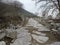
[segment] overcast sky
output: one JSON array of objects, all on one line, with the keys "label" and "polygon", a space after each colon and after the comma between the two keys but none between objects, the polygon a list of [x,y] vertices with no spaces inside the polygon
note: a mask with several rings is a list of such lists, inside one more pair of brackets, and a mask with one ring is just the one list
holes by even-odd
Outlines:
[{"label": "overcast sky", "polygon": [[27,11],[31,12],[35,13],[36,9],[35,4],[35,2],[31,0],[17,0],[23,3],[24,7],[24,9],[29,10]]},{"label": "overcast sky", "polygon": [[[45,2],[41,2],[40,4],[37,5],[37,6],[35,6],[35,2],[31,0],[2,0],[2,2],[4,2],[4,3],[11,3],[12,2],[13,3],[14,1],[18,1],[21,2],[23,4],[24,9],[26,9],[28,11],[33,13],[35,13],[35,12],[39,13],[38,16],[41,16],[42,15],[42,13],[40,13],[42,11],[42,9],[38,9],[41,5],[45,4]],[[58,11],[55,11],[54,14],[51,14],[51,11],[49,12],[49,15],[53,15],[54,18],[56,14],[59,14],[57,13]],[[38,10],[37,10],[38,9]]]}]

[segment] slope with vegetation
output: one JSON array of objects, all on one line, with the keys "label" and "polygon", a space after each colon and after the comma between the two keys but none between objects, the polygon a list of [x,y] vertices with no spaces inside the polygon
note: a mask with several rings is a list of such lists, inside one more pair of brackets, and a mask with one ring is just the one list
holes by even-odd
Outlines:
[{"label": "slope with vegetation", "polygon": [[[26,17],[30,18],[33,17],[37,17],[37,16],[27,11],[22,8],[22,4],[17,2],[16,0],[14,3],[8,4],[1,2],[0,3],[0,29],[6,27],[11,23],[15,25],[17,24],[24,25],[24,21],[26,24]],[[27,20],[28,20],[28,19],[27,18]]]}]

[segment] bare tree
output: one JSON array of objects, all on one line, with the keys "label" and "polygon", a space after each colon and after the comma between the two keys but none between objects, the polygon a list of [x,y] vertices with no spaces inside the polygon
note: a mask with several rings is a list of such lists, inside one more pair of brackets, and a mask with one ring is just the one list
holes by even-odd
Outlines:
[{"label": "bare tree", "polygon": [[46,3],[40,6],[39,9],[43,8],[42,12],[41,10],[43,16],[48,15],[49,12],[52,8],[52,14],[56,12],[54,11],[58,11],[58,15],[57,13],[58,16],[60,13],[60,0],[37,0],[39,1],[34,0],[36,1],[36,5],[37,4],[44,1],[45,3],[46,1]]}]

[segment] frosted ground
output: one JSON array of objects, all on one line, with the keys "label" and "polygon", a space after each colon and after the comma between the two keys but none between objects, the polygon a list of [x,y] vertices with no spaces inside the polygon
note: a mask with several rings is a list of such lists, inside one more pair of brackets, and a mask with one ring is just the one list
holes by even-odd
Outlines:
[{"label": "frosted ground", "polygon": [[[12,32],[17,32],[17,35],[15,34],[17,38],[18,39],[15,39],[14,43],[10,43],[10,45],[60,45],[60,41],[59,43],[56,38],[55,39],[54,35],[51,34],[49,29],[48,29],[39,23],[35,20],[31,18],[30,20],[29,18],[28,24],[27,22],[26,26],[22,27],[18,25],[18,29],[16,29],[16,30],[12,28],[13,26],[12,24],[10,29],[8,28],[7,27],[6,31],[13,34],[11,35],[8,34],[8,36],[15,38],[13,37],[15,37]],[[4,41],[2,41],[1,40],[0,45],[6,45]],[[4,35],[4,34],[3,33],[3,35]]]}]

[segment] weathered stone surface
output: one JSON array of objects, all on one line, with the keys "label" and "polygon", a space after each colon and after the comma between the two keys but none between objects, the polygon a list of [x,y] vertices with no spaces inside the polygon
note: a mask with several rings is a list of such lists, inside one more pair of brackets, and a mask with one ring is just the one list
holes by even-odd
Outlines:
[{"label": "weathered stone surface", "polygon": [[5,33],[0,33],[0,39],[4,38],[6,35]]},{"label": "weathered stone surface", "polygon": [[45,35],[47,34],[43,33],[37,31],[33,31],[33,33],[41,36],[47,36]]},{"label": "weathered stone surface", "polygon": [[7,33],[6,31],[7,35],[5,36],[15,39],[13,38],[17,38],[17,31],[16,31],[13,29],[6,29]]},{"label": "weathered stone surface", "polygon": [[34,38],[37,42],[42,43],[44,43],[48,41],[49,38],[44,36],[38,36],[34,34],[32,34],[33,40]]},{"label": "weathered stone surface", "polygon": [[29,20],[26,26],[32,26],[39,29],[37,30],[39,31],[50,31],[50,30],[46,28],[46,27],[39,23],[35,20],[32,18],[30,19]]},{"label": "weathered stone surface", "polygon": [[10,45],[29,45],[31,40],[31,37],[29,32],[28,34],[28,30],[27,30],[22,27],[22,28],[16,30],[18,34],[17,37],[17,38],[13,44]]},{"label": "weathered stone surface", "polygon": [[[48,42],[48,43],[52,41],[53,38],[53,35],[48,32],[44,32],[44,31],[51,31],[48,29],[46,27],[40,24],[36,21],[34,19],[29,19],[30,21],[28,22],[28,24],[25,26],[24,27],[18,26],[20,28],[14,29],[12,27],[14,27],[14,26],[11,26],[11,28],[8,29],[6,29],[7,32],[7,36],[13,38],[16,37],[15,41],[9,45],[40,45],[40,44],[45,44],[45,45],[54,45],[50,43],[50,44],[45,44],[46,43]],[[41,31],[43,31],[42,33]],[[32,20],[32,22],[31,21]],[[52,36],[52,37],[51,36]],[[51,39],[50,39],[51,38]]]},{"label": "weathered stone surface", "polygon": [[[34,45],[38,45],[42,44],[47,43],[48,40],[49,42],[50,37],[48,35],[50,34],[39,32],[42,31],[51,31],[45,27],[37,22],[38,23],[34,23],[37,21],[34,22],[32,21],[32,24],[28,22],[30,24],[28,24],[24,27],[23,27],[16,29],[17,33],[17,38],[13,44],[10,45],[30,45],[28,44],[32,45],[30,44]],[[33,20],[35,19],[31,19]],[[36,27],[36,31],[35,29]],[[30,22],[31,22],[31,21],[30,20]],[[29,29],[26,29],[27,28]],[[37,30],[37,28],[38,28],[38,29]],[[37,44],[37,42],[38,42],[38,43]]]},{"label": "weathered stone surface", "polygon": [[46,44],[49,45],[60,45],[60,42],[54,42],[51,44]]},{"label": "weathered stone surface", "polygon": [[7,44],[3,41],[0,41],[0,45],[5,45]]}]

